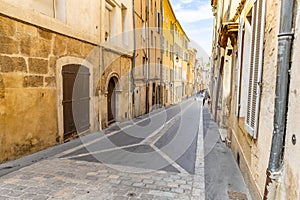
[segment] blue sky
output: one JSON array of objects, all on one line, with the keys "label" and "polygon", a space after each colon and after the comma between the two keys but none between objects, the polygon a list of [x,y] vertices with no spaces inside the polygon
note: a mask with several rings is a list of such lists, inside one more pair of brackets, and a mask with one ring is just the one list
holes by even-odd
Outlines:
[{"label": "blue sky", "polygon": [[210,4],[210,0],[170,0],[171,3],[176,16],[178,20],[181,24],[189,38],[203,48],[209,56],[211,53],[212,36],[213,24],[213,18],[212,9]]}]

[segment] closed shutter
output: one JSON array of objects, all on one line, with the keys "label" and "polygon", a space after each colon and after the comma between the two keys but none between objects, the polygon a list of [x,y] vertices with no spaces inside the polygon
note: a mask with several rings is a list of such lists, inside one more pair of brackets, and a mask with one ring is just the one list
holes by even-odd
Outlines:
[{"label": "closed shutter", "polygon": [[235,113],[237,117],[239,116],[240,104],[240,94],[241,88],[240,90],[241,82],[241,75],[243,59],[243,55],[244,37],[244,30],[243,32],[244,26],[244,19],[245,18],[241,17],[240,22],[238,36],[238,68],[237,77],[236,92],[237,90],[236,99],[236,108]]},{"label": "closed shutter", "polygon": [[160,15],[157,9],[156,12],[156,30],[159,34],[160,32]]},{"label": "closed shutter", "polygon": [[257,137],[258,124],[259,112],[260,101],[261,85],[261,80],[263,60],[263,42],[264,38],[265,16],[265,0],[258,0],[254,2],[253,11],[253,15],[252,36],[251,44],[250,61],[249,81],[248,90],[247,111],[246,115],[245,128],[249,133],[249,134],[255,138]]}]

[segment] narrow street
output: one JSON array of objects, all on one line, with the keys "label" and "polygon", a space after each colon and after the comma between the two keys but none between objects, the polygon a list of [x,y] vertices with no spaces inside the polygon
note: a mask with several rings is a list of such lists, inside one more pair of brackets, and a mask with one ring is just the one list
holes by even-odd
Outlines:
[{"label": "narrow street", "polygon": [[106,199],[193,199],[239,199],[251,199],[242,177],[230,150],[220,140],[217,126],[211,118],[208,107],[202,107],[202,99],[193,97],[177,105],[155,111],[151,113],[128,122],[114,124],[106,130],[84,136],[70,142],[0,165],[0,199]]},{"label": "narrow street", "polygon": [[[191,98],[178,105],[155,111],[148,115],[132,121],[113,125],[103,131],[83,136],[76,140],[50,149],[45,155],[55,154],[47,159],[36,158],[39,162],[23,167],[24,159],[13,166],[19,166],[20,170],[9,168],[10,162],[0,166],[2,175],[7,170],[15,171],[0,177],[0,199],[49,199],[53,198],[66,199],[179,199],[204,199],[205,191],[204,181],[203,136],[200,114],[202,101]],[[35,155],[41,157],[43,151]],[[32,162],[36,162],[31,158],[26,158]]]}]

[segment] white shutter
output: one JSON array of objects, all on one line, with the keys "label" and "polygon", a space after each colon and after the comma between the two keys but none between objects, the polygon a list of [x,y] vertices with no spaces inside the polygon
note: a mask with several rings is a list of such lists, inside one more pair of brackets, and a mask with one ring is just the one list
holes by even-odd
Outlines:
[{"label": "white shutter", "polygon": [[264,38],[265,16],[265,0],[258,0],[254,2],[253,11],[252,38],[251,42],[250,65],[249,81],[248,90],[247,111],[246,115],[245,128],[249,133],[249,134],[255,138],[257,137],[258,124],[259,112],[260,101],[261,85],[261,80],[263,60],[263,42]]},{"label": "white shutter", "polygon": [[145,28],[145,23],[143,20],[142,25],[142,37],[144,41],[146,39]]},{"label": "white shutter", "polygon": [[239,116],[240,104],[240,94],[241,88],[240,90],[241,82],[241,75],[243,59],[244,34],[243,28],[244,30],[244,19],[245,18],[241,17],[240,22],[238,36],[238,66],[237,77],[236,92],[237,90],[236,99],[236,108],[235,113],[237,117]]}]

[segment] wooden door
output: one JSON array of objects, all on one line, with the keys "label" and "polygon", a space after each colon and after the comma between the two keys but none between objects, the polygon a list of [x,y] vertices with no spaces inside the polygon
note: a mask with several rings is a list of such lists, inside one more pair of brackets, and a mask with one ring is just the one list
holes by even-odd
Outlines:
[{"label": "wooden door", "polygon": [[115,121],[116,105],[116,99],[115,88],[116,84],[113,78],[111,78],[109,82],[108,89],[107,102],[108,118],[108,124],[110,124],[114,122]]},{"label": "wooden door", "polygon": [[90,123],[89,110],[90,101],[89,86],[89,80],[90,76],[89,69],[83,66],[77,65],[65,65],[62,70],[63,82],[63,104],[64,136],[64,140],[66,140],[77,135],[79,133],[88,130],[90,126],[89,121]]}]

